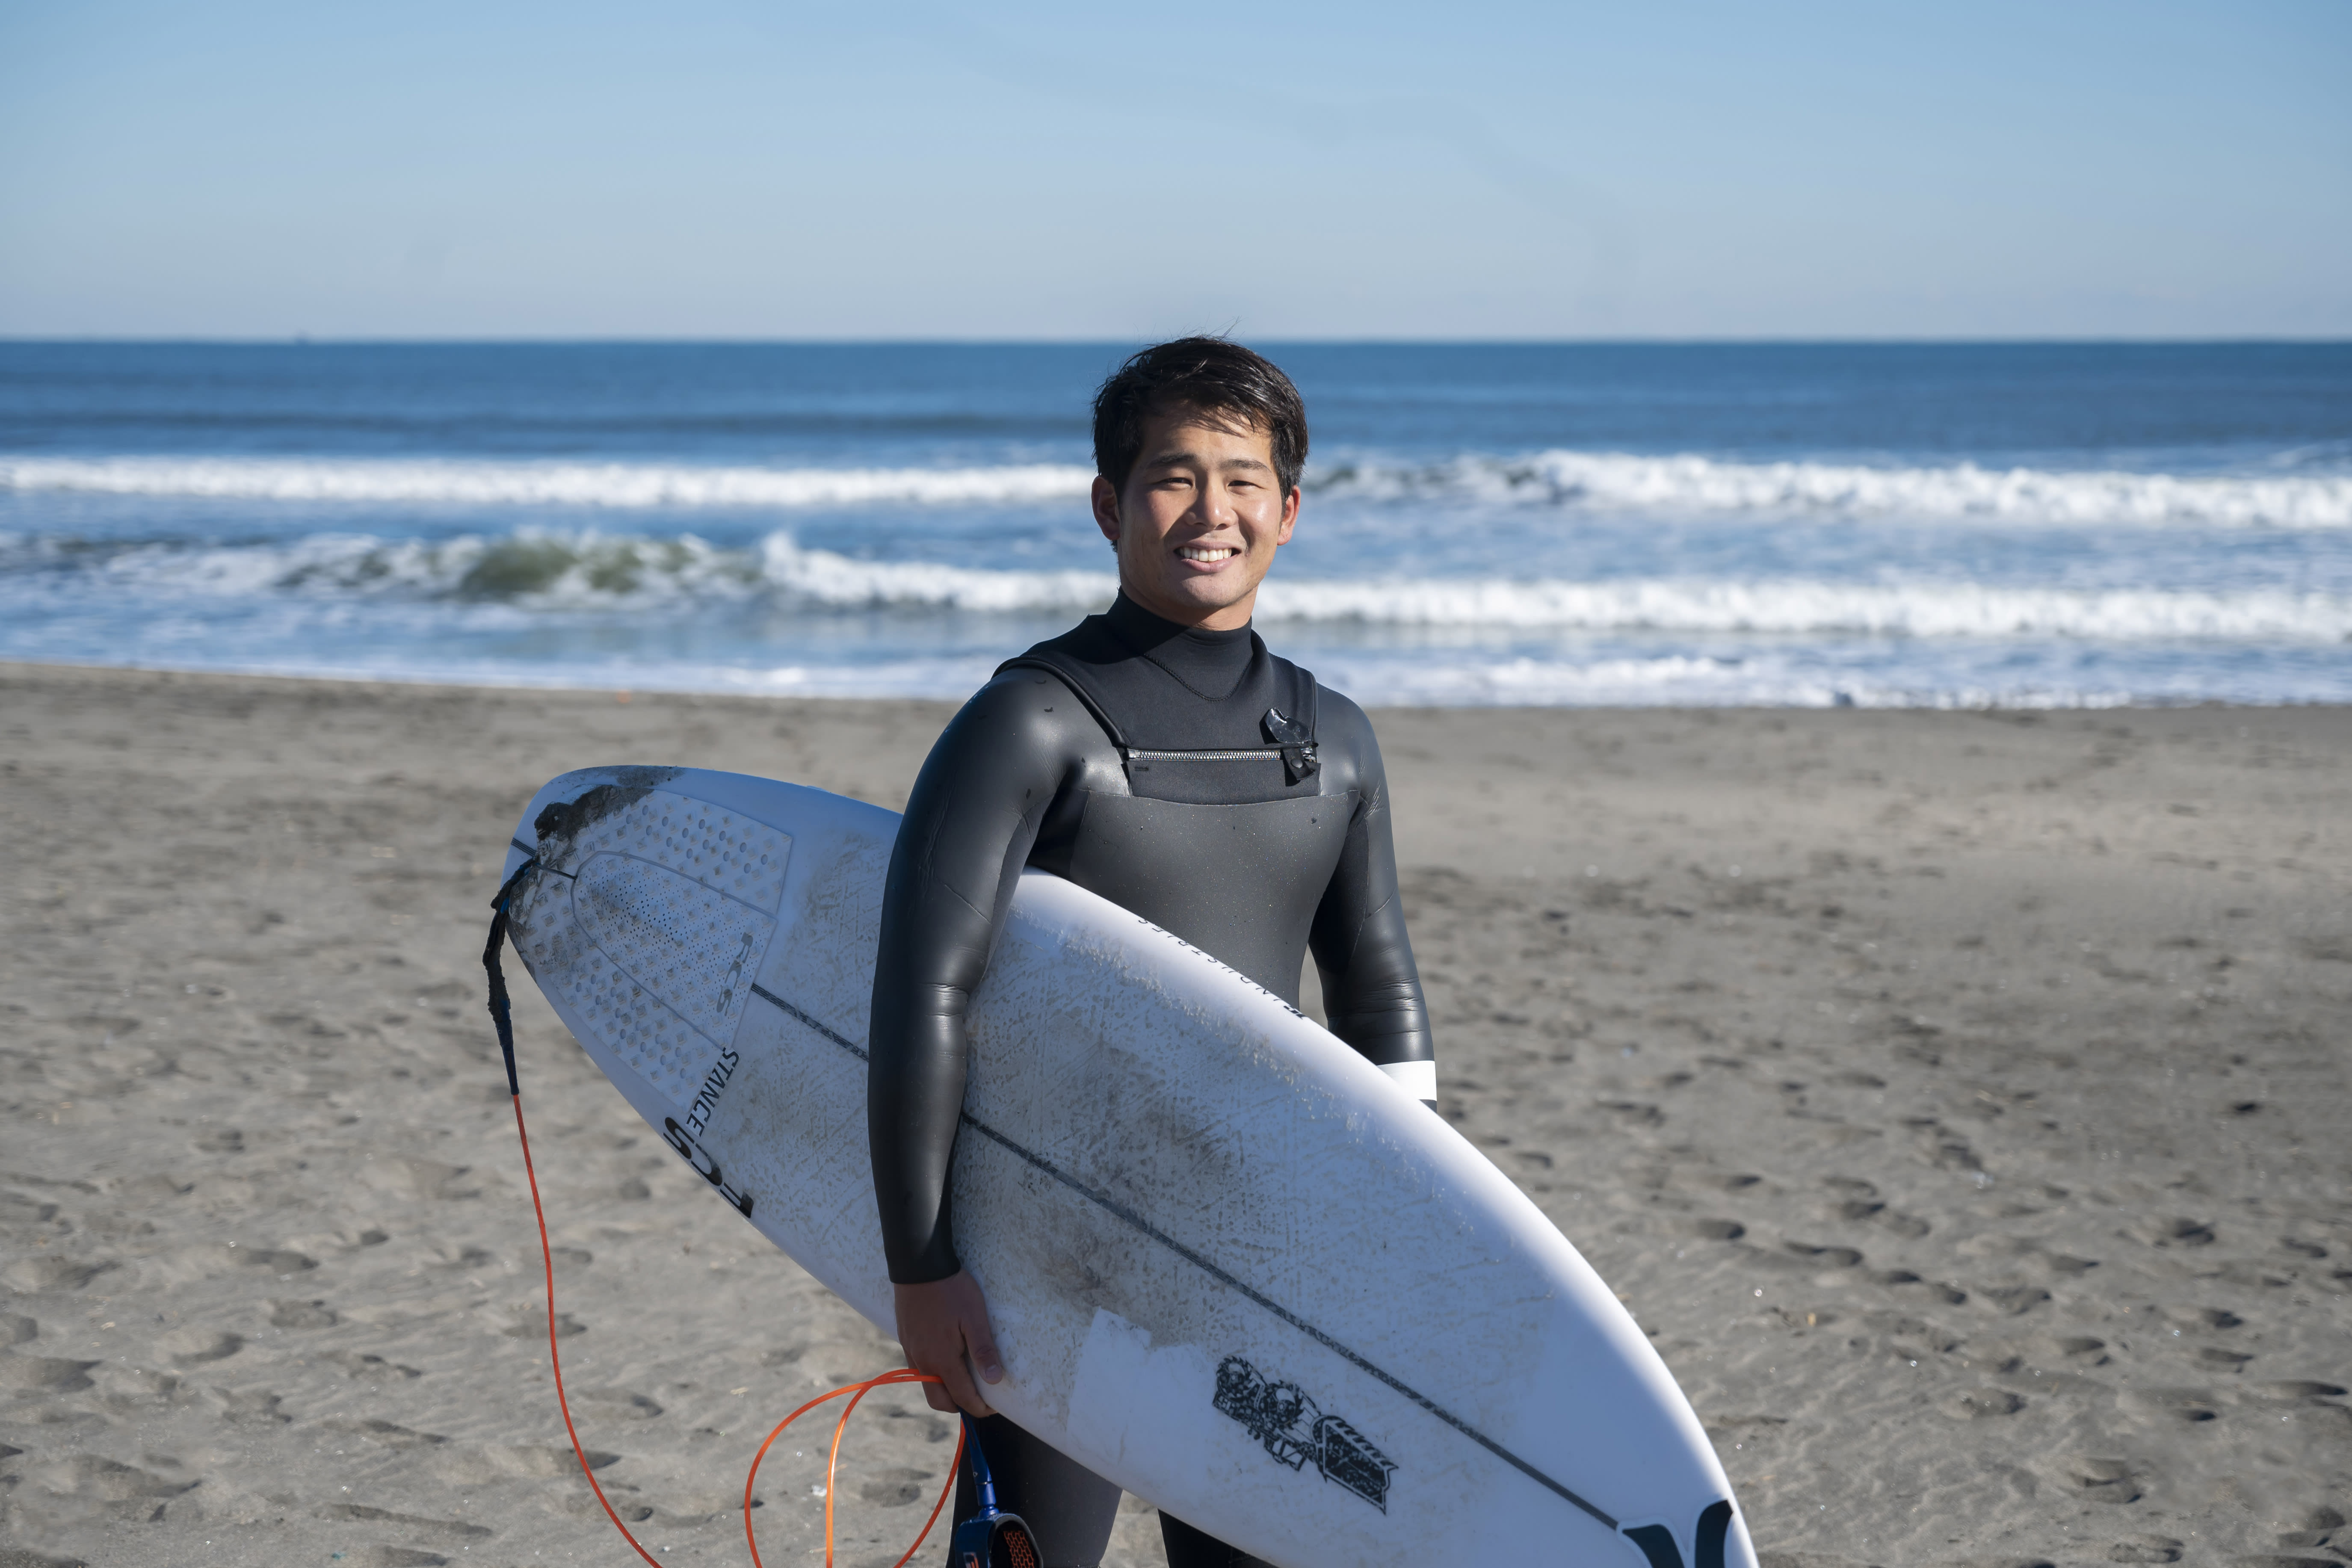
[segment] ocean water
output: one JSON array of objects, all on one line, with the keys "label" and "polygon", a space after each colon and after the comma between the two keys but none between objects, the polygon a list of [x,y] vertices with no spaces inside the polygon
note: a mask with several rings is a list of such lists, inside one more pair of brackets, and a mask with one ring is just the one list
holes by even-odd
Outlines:
[{"label": "ocean water", "polygon": [[[1265,345],[1306,394],[1314,434],[1301,523],[1260,598],[1259,627],[1276,647],[1367,703],[2011,705],[2352,700],[2352,345]],[[0,658],[185,668],[805,695],[962,697],[1001,660],[1108,601],[1111,559],[1088,520],[1087,398],[1122,350],[1108,345],[177,345],[0,343]]]}]

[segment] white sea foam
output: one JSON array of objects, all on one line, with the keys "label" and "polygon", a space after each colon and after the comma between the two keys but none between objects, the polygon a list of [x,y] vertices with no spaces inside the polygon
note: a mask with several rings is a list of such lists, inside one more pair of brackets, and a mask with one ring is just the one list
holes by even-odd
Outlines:
[{"label": "white sea foam", "polygon": [[1969,463],[1936,467],[1873,467],[1808,462],[1743,464],[1689,455],[1653,457],[1555,450],[1521,459],[1474,456],[1417,468],[1381,464],[1344,466],[1313,477],[1318,492],[1393,500],[1465,500],[1492,505],[1551,506],[1696,515],[1731,512],[2143,525],[2178,524],[2310,529],[2352,526],[2352,476],[2188,477],[2159,473],[1985,468]]},{"label": "white sea foam", "polygon": [[1067,465],[1035,464],[972,468],[772,468],[647,464],[421,459],[310,459],[131,457],[88,458],[0,458],[0,489],[306,502],[637,508],[786,508],[886,502],[921,504],[1035,502],[1085,496],[1093,470]]},{"label": "white sea foam", "polygon": [[1669,655],[1649,658],[1453,659],[1442,660],[1352,659],[1343,655],[1317,660],[1318,677],[1369,703],[1404,706],[1623,706],[1685,705],[1978,709],[1999,708],[2105,708],[2133,701],[2128,690],[2021,682],[1997,685],[1964,679],[1948,685],[1905,686],[1888,680],[1885,671],[1835,670],[1816,659]]},{"label": "white sea foam", "polygon": [[[1704,458],[1553,451],[1522,458],[1471,456],[1422,465],[1372,459],[1312,468],[1307,484],[1316,498],[1378,504],[1551,508],[1691,516],[1733,513],[2135,526],[2171,525],[2323,529],[2352,526],[2352,476],[2231,476],[1988,468],[1967,463],[1935,467],[1874,467],[1810,462],[1745,464]],[[797,468],[547,461],[122,457],[83,458],[0,456],[0,491],[53,491],[290,502],[664,509],[1037,504],[1083,499],[1093,475],[1080,465],[1034,464],[959,468]]]},{"label": "white sea foam", "polygon": [[[457,600],[551,613],[583,609],[677,616],[695,605],[762,597],[818,611],[944,612],[1063,620],[1104,608],[1118,587],[1109,572],[981,570],[932,561],[875,562],[803,547],[779,531],[751,551],[723,549],[690,535],[658,540],[588,531],[566,533],[525,530],[511,535],[428,542],[330,534],[265,545],[140,545],[94,557],[21,541],[0,541],[0,574],[26,592],[35,582],[170,600],[261,598]],[[1603,580],[1450,578],[1317,580],[1278,575],[1264,586],[1256,611],[1262,622],[1514,635],[1637,633],[2003,639],[2220,640],[2309,645],[2352,642],[2352,595],[2262,589],[2076,588],[2006,586],[1967,581],[1843,582],[1790,577],[1750,580],[1656,578]]]},{"label": "white sea foam", "polygon": [[1423,580],[1408,583],[1307,583],[1271,581],[1262,592],[1258,615],[1267,620],[1360,621],[1367,624],[1593,631],[1645,631],[2001,637],[2221,638],[2338,641],[2352,637],[2352,598],[2266,591],[2226,593],[2147,589],[2089,590],[1999,587],[1969,583],[1854,584],[1799,580],[1742,582],[1641,580],[1594,583]]},{"label": "white sea foam", "polygon": [[[1827,634],[1949,637],[2221,638],[2333,642],[2352,639],[2352,598],[2268,591],[2075,590],[1997,587],[1968,583],[1853,584],[1797,580],[1747,582],[1649,580],[1603,582],[1416,579],[1409,581],[1307,581],[1276,578],[1262,589],[1256,612],[1263,622],[1349,622],[1392,626],[1503,628],[1530,631]],[[764,564],[768,581],[785,592],[835,607],[931,607],[994,613],[1077,614],[1102,607],[1117,588],[1108,574],[982,572],[920,563],[866,563],[797,547],[781,534],[769,540]]]},{"label": "white sea foam", "polygon": [[859,562],[831,552],[802,549],[788,535],[775,534],[764,542],[761,565],[766,581],[792,595],[838,608],[937,608],[975,613],[1084,614],[1105,608],[1117,592],[1118,581],[1113,574],[1079,571],[999,571],[965,569],[931,562]]}]

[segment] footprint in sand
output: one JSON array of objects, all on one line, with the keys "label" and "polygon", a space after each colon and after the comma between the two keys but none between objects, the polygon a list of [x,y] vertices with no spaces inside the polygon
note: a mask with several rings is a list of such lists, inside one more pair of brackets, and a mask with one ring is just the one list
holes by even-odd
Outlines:
[{"label": "footprint in sand", "polygon": [[[479,1482],[487,1474],[530,1479],[578,1477],[579,1461],[571,1447],[514,1446],[445,1450],[436,1454],[426,1468],[440,1479],[470,1485]],[[584,1453],[591,1469],[600,1469],[620,1461],[621,1454],[589,1447]]]},{"label": "footprint in sand", "polygon": [[648,1396],[630,1390],[619,1388],[580,1389],[572,1394],[573,1399],[596,1406],[600,1415],[634,1419],[651,1419],[662,1415],[663,1407]]},{"label": "footprint in sand", "polygon": [[12,1352],[0,1355],[0,1389],[52,1394],[77,1392],[93,1386],[88,1372],[100,1362],[30,1356]]},{"label": "footprint in sand", "polygon": [[2106,1553],[2107,1561],[2124,1563],[2168,1563],[2181,1561],[2185,1549],[2184,1542],[2177,1539],[2156,1535],[2137,1535],[2117,1542]]},{"label": "footprint in sand", "polygon": [[237,1390],[216,1386],[207,1390],[207,1396],[222,1419],[233,1424],[269,1426],[289,1424],[295,1418],[282,1410],[282,1395],[261,1391]]},{"label": "footprint in sand", "polygon": [[398,1450],[436,1447],[448,1442],[447,1438],[440,1435],[418,1431],[380,1419],[370,1418],[362,1420],[328,1423],[332,1428],[353,1433]]},{"label": "footprint in sand", "polygon": [[1857,1267],[1864,1261],[1864,1254],[1854,1248],[1832,1245],[1814,1245],[1792,1240],[1783,1243],[1786,1252],[1811,1261],[1822,1268],[1840,1269]]},{"label": "footprint in sand", "polygon": [[2160,1315],[2168,1321],[2180,1328],[2220,1331],[2242,1327],[2243,1320],[2232,1313],[2218,1309],[2192,1307],[2168,1307],[2160,1310]]},{"label": "footprint in sand", "polygon": [[2137,1481],[2136,1467],[2126,1459],[2069,1455],[2054,1462],[2053,1468],[2064,1488],[2088,1500],[2121,1505],[2136,1501],[2143,1495]]},{"label": "footprint in sand", "polygon": [[308,1330],[332,1327],[338,1321],[337,1314],[327,1307],[323,1300],[300,1301],[281,1300],[272,1303],[271,1327],[281,1330]]},{"label": "footprint in sand", "polygon": [[13,1345],[28,1342],[38,1336],[37,1321],[28,1316],[17,1314],[0,1314],[0,1346]]},{"label": "footprint in sand", "polygon": [[151,1521],[159,1517],[165,1503],[199,1485],[197,1480],[175,1481],[144,1469],[95,1455],[80,1455],[32,1467],[25,1476],[30,1489],[45,1495],[60,1513]]},{"label": "footprint in sand", "polygon": [[2343,1397],[2347,1392],[2345,1387],[2328,1383],[2305,1380],[2281,1380],[2258,1383],[2248,1385],[2244,1392],[2247,1396],[2266,1403],[2303,1403]]},{"label": "footprint in sand", "polygon": [[1975,1364],[2000,1374],[2046,1371],[2063,1366],[2095,1366],[2107,1364],[2111,1359],[2105,1352],[2105,1342],[2092,1336],[2036,1336],[2021,1339],[1979,1342],[1976,1347]]},{"label": "footprint in sand", "polygon": [[901,1467],[880,1469],[859,1487],[859,1495],[864,1500],[887,1508],[901,1507],[925,1500],[942,1481],[939,1472]]},{"label": "footprint in sand", "polygon": [[1881,1272],[1874,1277],[1878,1284],[1893,1289],[1911,1289],[1948,1305],[1961,1305],[1969,1300],[1969,1292],[1956,1286],[1927,1280],[1909,1270],[1897,1269]]},{"label": "footprint in sand", "polygon": [[447,1557],[429,1552],[394,1546],[370,1545],[357,1548],[341,1555],[344,1568],[441,1568],[451,1561]]},{"label": "footprint in sand", "polygon": [[173,1331],[158,1338],[155,1342],[158,1349],[175,1364],[220,1361],[235,1355],[246,1342],[236,1334],[201,1327],[192,1326]]},{"label": "footprint in sand", "polygon": [[1829,1216],[1838,1222],[1849,1224],[1871,1224],[1885,1229],[1904,1239],[1917,1239],[1929,1234],[1933,1227],[1928,1222],[1891,1208],[1874,1198],[1852,1197],[1834,1204],[1829,1210]]},{"label": "footprint in sand", "polygon": [[379,1379],[388,1377],[413,1379],[423,1376],[420,1369],[389,1362],[380,1355],[346,1351],[335,1352],[327,1358],[332,1364],[340,1366],[353,1379]]},{"label": "footprint in sand", "polygon": [[2150,1219],[2130,1227],[2126,1234],[2151,1246],[2160,1247],[2191,1247],[2210,1245],[2218,1238],[2212,1223],[2183,1216],[2166,1219]]},{"label": "footprint in sand", "polygon": [[1942,1402],[1938,1407],[1946,1414],[1957,1419],[1970,1420],[2000,1417],[2014,1415],[2025,1407],[2026,1402],[2021,1396],[2005,1390],[1980,1389],[1956,1395]]},{"label": "footprint in sand", "polygon": [[2276,1535],[2276,1543],[2284,1548],[2336,1546],[2340,1554],[2342,1543],[2335,1542],[2336,1532],[2342,1531],[2347,1523],[2346,1516],[2336,1509],[2322,1506],[2307,1510],[2297,1521],[2298,1528]]},{"label": "footprint in sand", "polygon": [[479,1197],[482,1194],[479,1178],[473,1176],[471,1167],[411,1158],[375,1165],[374,1179],[378,1184],[419,1202],[460,1201]]},{"label": "footprint in sand", "polygon": [[2051,1292],[2039,1287],[2027,1285],[1979,1287],[1974,1292],[1975,1298],[1980,1304],[2008,1315],[2021,1315],[2052,1300]]},{"label": "footprint in sand", "polygon": [[468,1543],[493,1537],[495,1531],[488,1527],[463,1521],[441,1520],[352,1504],[336,1504],[319,1509],[319,1517],[328,1520],[395,1526],[425,1538]]},{"label": "footprint in sand", "polygon": [[27,1295],[47,1291],[75,1291],[84,1289],[100,1275],[116,1267],[110,1261],[90,1261],[58,1257],[21,1258],[0,1270],[0,1281]]},{"label": "footprint in sand", "polygon": [[298,1251],[260,1247],[236,1247],[233,1260],[248,1268],[266,1269],[283,1277],[317,1268],[316,1260]]},{"label": "footprint in sand", "polygon": [[2189,1388],[2151,1388],[2128,1391],[2118,1399],[2120,1407],[2143,1420],[2158,1425],[2186,1424],[2194,1425],[2216,1420],[2217,1413],[2210,1391]]}]

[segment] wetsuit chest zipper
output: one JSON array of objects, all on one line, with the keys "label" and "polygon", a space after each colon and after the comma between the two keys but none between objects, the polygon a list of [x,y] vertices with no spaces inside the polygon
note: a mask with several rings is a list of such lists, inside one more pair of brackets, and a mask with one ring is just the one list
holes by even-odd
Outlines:
[{"label": "wetsuit chest zipper", "polygon": [[1156,763],[1177,766],[1202,763],[1239,763],[1278,762],[1284,765],[1284,784],[1294,785],[1320,768],[1316,747],[1311,742],[1302,744],[1227,749],[1160,750],[1119,746],[1124,769],[1131,783],[1137,774],[1150,772]]},{"label": "wetsuit chest zipper", "polygon": [[1149,771],[1152,762],[1235,762],[1279,758],[1285,764],[1286,785],[1294,785],[1321,770],[1316,736],[1317,689],[1311,673],[1297,671],[1304,689],[1297,693],[1298,707],[1292,715],[1270,707],[1258,721],[1271,744],[1263,747],[1181,750],[1154,750],[1132,746],[1086,676],[1059,658],[1042,657],[1034,651],[998,667],[998,675],[1017,668],[1039,668],[1055,676],[1081,700],[1121,754],[1123,772]]},{"label": "wetsuit chest zipper", "polygon": [[1129,765],[1161,761],[1225,762],[1230,761],[1278,761],[1283,754],[1281,747],[1221,750],[1162,750],[1124,749],[1122,754]]}]

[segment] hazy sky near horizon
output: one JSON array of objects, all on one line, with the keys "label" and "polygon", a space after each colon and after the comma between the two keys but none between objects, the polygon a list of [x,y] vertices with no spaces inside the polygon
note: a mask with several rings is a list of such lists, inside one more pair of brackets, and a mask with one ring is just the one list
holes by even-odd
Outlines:
[{"label": "hazy sky near horizon", "polygon": [[1198,327],[1282,337],[2352,336],[2352,6],[2338,1],[1928,5],[1269,5],[817,7],[714,3],[341,5],[240,0],[197,7],[140,0],[0,4],[0,335],[451,337],[931,337],[1129,339]]}]

